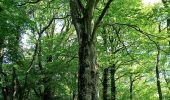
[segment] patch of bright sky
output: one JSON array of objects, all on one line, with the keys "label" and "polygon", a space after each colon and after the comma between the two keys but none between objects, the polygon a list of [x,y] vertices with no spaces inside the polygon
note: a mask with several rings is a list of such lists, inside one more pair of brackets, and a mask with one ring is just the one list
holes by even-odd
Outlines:
[{"label": "patch of bright sky", "polygon": [[142,0],[143,5],[146,6],[153,6],[158,3],[161,3],[161,0]]},{"label": "patch of bright sky", "polygon": [[29,35],[28,34],[32,32],[30,30],[26,30],[26,34],[22,34],[22,40],[21,38],[22,47],[25,49],[30,49],[31,47],[28,42],[30,39],[29,40]]},{"label": "patch of bright sky", "polygon": [[64,23],[64,21],[60,20],[59,21],[55,21],[56,24],[55,29],[55,33],[60,33]]}]

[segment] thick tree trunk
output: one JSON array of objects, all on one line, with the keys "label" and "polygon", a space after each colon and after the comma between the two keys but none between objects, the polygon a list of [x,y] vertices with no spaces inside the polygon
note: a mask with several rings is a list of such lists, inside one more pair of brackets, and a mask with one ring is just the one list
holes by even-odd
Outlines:
[{"label": "thick tree trunk", "polygon": [[87,0],[85,6],[84,5],[81,0],[70,0],[70,6],[72,21],[75,27],[77,34],[77,35],[79,42],[79,70],[78,75],[79,73],[78,80],[78,99],[81,100],[98,100],[98,95],[97,80],[97,75],[96,56],[96,31],[102,19],[110,5],[113,0],[108,0],[108,1],[105,6],[100,15],[94,25],[93,23],[94,11],[99,0]]},{"label": "thick tree trunk", "polygon": [[116,100],[116,89],[115,76],[116,69],[115,68],[115,64],[113,64],[111,68],[111,100]]},{"label": "thick tree trunk", "polygon": [[79,41],[80,39],[79,43],[80,41],[79,50],[79,70],[78,74],[79,72],[78,81],[78,99],[81,100],[97,100],[98,96],[97,95],[97,77],[96,60],[96,45],[95,41],[89,42],[90,40],[90,34],[85,32],[86,28],[85,30],[86,25],[82,24],[83,28],[82,32],[84,33],[77,33],[80,34]]},{"label": "thick tree trunk", "polygon": [[105,68],[103,74],[103,100],[109,100],[107,99],[108,95],[107,93],[108,89],[108,68]]},{"label": "thick tree trunk", "polygon": [[72,20],[76,30],[78,38],[79,44],[79,62],[78,81],[78,100],[98,100],[98,93],[97,82],[98,82],[97,78],[97,74],[96,57],[96,37],[94,33],[92,36],[93,30],[93,26],[92,22],[94,10],[94,6],[96,5],[96,1],[94,0],[92,0],[88,1],[88,3],[86,11],[85,12],[79,0],[70,0],[70,4]]}]

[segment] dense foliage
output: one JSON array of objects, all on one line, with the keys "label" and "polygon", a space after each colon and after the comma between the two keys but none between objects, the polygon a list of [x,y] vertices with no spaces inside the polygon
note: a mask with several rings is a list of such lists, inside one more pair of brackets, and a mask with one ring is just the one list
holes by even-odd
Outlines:
[{"label": "dense foliage", "polygon": [[[91,0],[99,3],[94,5],[94,9],[91,9],[90,0],[1,0],[0,3],[0,100],[76,100],[82,96],[82,91],[91,91],[92,96],[96,88],[97,97],[87,97],[81,99],[84,100],[132,100],[170,100],[170,0],[163,0],[157,3],[151,4],[146,4],[141,0]],[[72,3],[76,1],[80,3],[80,9],[75,9]],[[88,71],[87,66],[92,66],[92,72],[89,70],[91,77],[86,77]],[[80,18],[76,19],[77,16],[75,12],[83,12],[78,14]],[[88,84],[92,87],[95,85],[94,89],[89,89]],[[84,24],[84,30],[81,34],[81,28]],[[89,36],[92,41],[88,42]],[[89,11],[93,11],[91,15],[90,15]],[[86,78],[81,79],[81,75]],[[96,80],[94,84],[87,82],[93,82]],[[87,30],[88,36],[85,35]],[[155,0],[147,0],[151,2]],[[86,69],[82,69],[84,65]],[[83,90],[79,89],[88,88]]]}]

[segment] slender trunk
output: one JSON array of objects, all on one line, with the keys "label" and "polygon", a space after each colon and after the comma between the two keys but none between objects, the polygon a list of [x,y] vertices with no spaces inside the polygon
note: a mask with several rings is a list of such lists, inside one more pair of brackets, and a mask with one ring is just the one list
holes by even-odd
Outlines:
[{"label": "slender trunk", "polygon": [[17,90],[16,77],[16,69],[13,67],[12,82],[12,88],[13,86],[12,93],[13,91],[12,97],[11,95],[12,100],[14,100],[16,95]]},{"label": "slender trunk", "polygon": [[[3,58],[2,51],[0,51],[0,74],[3,78],[3,75],[5,77],[3,74],[2,66],[3,62]],[[3,97],[4,100],[7,100],[8,95],[7,94],[7,88],[5,87],[1,87],[1,89]]]},{"label": "slender trunk", "polygon": [[107,51],[107,39],[108,37],[107,36],[106,27],[103,27],[102,37],[103,39],[103,43],[105,50],[106,53]]},{"label": "slender trunk", "polygon": [[103,100],[107,100],[108,94],[107,95],[108,85],[108,68],[105,68],[103,74]]},{"label": "slender trunk", "polygon": [[116,89],[115,76],[116,69],[115,68],[115,64],[113,64],[111,68],[111,100],[116,100]]},{"label": "slender trunk", "polygon": [[[170,18],[168,18],[167,21],[167,26],[168,32],[170,35]],[[170,14],[169,13],[169,15],[170,15]]]},{"label": "slender trunk", "polygon": [[[52,89],[49,83],[52,81],[52,78],[48,76],[47,75],[44,79],[45,86],[44,84],[45,87],[43,96],[43,100],[51,100],[53,96],[52,93],[51,89]],[[52,55],[49,55],[47,59],[47,62],[52,62]]]},{"label": "slender trunk", "polygon": [[157,89],[159,97],[159,100],[162,100],[162,94],[160,80],[159,72],[160,62],[160,48],[158,47],[157,59],[156,64],[156,71],[157,85]]},{"label": "slender trunk", "polygon": [[0,42],[0,74],[1,76],[3,72],[2,68],[3,60],[3,51],[1,47],[2,44]]},{"label": "slender trunk", "polygon": [[[167,21],[167,33],[170,38],[170,18],[168,18]],[[169,47],[170,45],[170,40],[169,42]],[[169,15],[170,17],[170,12]]]},{"label": "slender trunk", "polygon": [[6,87],[2,87],[3,100],[8,100],[7,90]]},{"label": "slender trunk", "polygon": [[[48,84],[52,81],[52,77],[50,76],[46,76],[44,80],[45,80],[45,84],[44,87],[45,87],[43,96],[43,100],[51,100],[53,97],[53,93],[52,89],[51,84]],[[47,32],[50,33],[46,35],[50,38],[53,38],[55,28],[55,23],[52,24],[51,32]],[[47,63],[49,63],[53,61],[52,53],[51,55],[50,53],[47,57]],[[51,46],[50,44],[48,48],[50,50],[48,51],[53,51],[53,39],[50,41]],[[40,49],[41,51],[41,48]]]},{"label": "slender trunk", "polygon": [[[3,62],[3,51],[2,46],[3,42],[1,40],[0,42],[0,75],[3,79],[3,75],[5,77],[4,75],[2,66]],[[7,96],[8,98],[7,93],[7,88],[2,86],[1,89],[3,97],[4,100],[7,100]]]},{"label": "slender trunk", "polygon": [[74,90],[72,91],[73,97],[72,95],[73,99],[74,100],[76,100],[76,94]]},{"label": "slender trunk", "polygon": [[37,34],[39,35],[38,42],[38,65],[40,69],[41,71],[42,69],[42,62],[41,64],[42,58],[42,54],[41,41],[42,34],[41,33]]},{"label": "slender trunk", "polygon": [[133,98],[133,85],[132,74],[130,77],[130,100],[134,99]]}]

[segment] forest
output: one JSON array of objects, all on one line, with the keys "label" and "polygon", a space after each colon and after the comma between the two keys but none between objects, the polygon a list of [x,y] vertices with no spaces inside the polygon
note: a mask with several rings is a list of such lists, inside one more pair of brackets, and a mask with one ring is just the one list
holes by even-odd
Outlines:
[{"label": "forest", "polygon": [[0,100],[170,100],[170,0],[0,0]]}]

